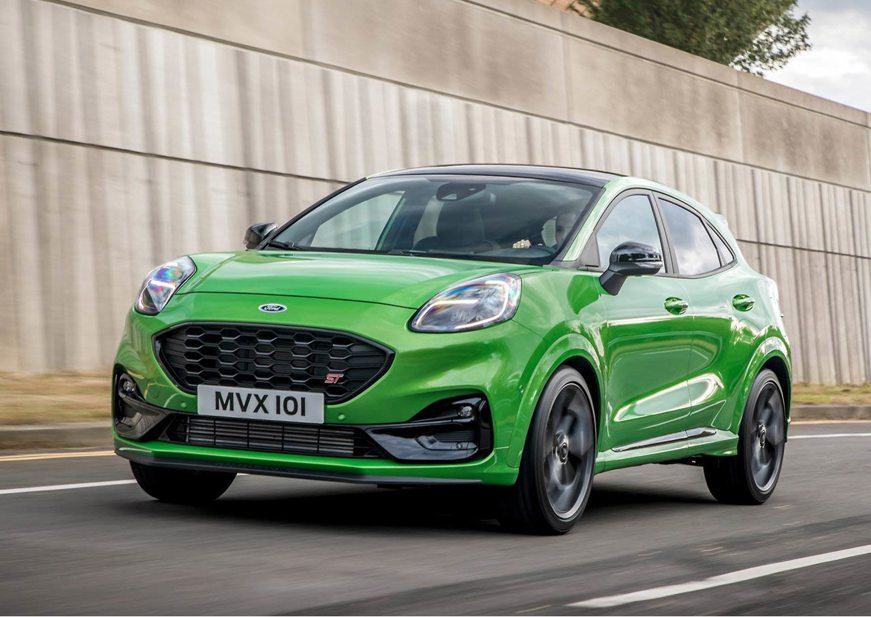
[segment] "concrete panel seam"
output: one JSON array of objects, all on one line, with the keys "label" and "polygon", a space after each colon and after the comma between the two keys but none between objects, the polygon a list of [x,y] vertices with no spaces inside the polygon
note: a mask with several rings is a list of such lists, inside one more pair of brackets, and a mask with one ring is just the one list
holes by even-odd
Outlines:
[{"label": "concrete panel seam", "polygon": [[[866,143],[868,166],[868,174],[867,176],[871,183],[871,127],[869,127],[869,131],[866,134]],[[868,117],[871,118],[871,114],[868,114]]]},{"label": "concrete panel seam", "polygon": [[[571,115],[571,111],[574,107],[573,104],[574,100],[573,91],[574,90],[571,86],[570,73],[570,62],[563,60],[563,70],[565,86],[565,97],[567,114]],[[563,58],[568,58],[568,51],[566,42],[566,38],[562,38],[560,42],[560,47],[562,50]]]},{"label": "concrete panel seam", "polygon": [[[71,9],[100,15],[140,25],[184,35],[240,49],[281,58],[357,76],[475,104],[529,116],[632,140],[650,145],[669,148],[673,150],[695,155],[700,154],[694,151],[667,144],[641,139],[636,136],[605,130],[594,126],[577,123],[564,118],[557,118],[484,100],[453,93],[448,93],[434,89],[319,61],[244,44],[187,30],[80,5],[64,0],[39,0],[42,2],[64,6]],[[612,48],[616,51],[702,79],[712,83],[719,84],[802,110],[831,118],[867,129],[864,125],[836,116],[783,101],[779,99],[702,76],[690,71],[628,53],[618,48]],[[804,176],[778,169],[754,164],[754,168],[817,182],[824,182],[845,188],[857,190],[867,190],[867,187],[836,183],[820,178]],[[548,26],[531,22],[539,27],[553,29],[567,36],[606,48],[612,47]],[[746,162],[710,154],[705,154],[708,158],[746,166]],[[500,13],[501,11],[477,4],[472,0],[453,0],[459,2],[473,4],[479,8]],[[517,19],[524,18],[506,13]]]},{"label": "concrete panel seam", "polygon": [[[12,172],[8,164],[9,158],[8,145],[0,141],[0,201],[4,202],[4,208],[0,212],[0,216],[5,215],[7,226],[8,237],[3,238],[1,256],[9,263],[11,272],[16,272],[19,268],[18,260],[15,254],[14,245],[16,235],[16,223],[12,206],[12,188],[9,176]],[[21,320],[19,311],[21,291],[15,285],[8,285],[6,292],[9,296],[9,306],[13,309],[4,317],[8,320],[7,331],[16,358],[15,362],[18,368],[27,364],[22,356]]]},{"label": "concrete panel seam", "polygon": [[[473,6],[479,9],[509,17],[509,18],[577,40],[586,42],[602,48],[611,50],[661,66],[713,83],[719,84],[741,92],[745,92],[802,110],[866,128],[865,124],[774,97],[714,79],[686,69],[674,66],[666,62],[651,59],[639,54],[583,36],[509,12],[500,10],[471,0],[453,0],[456,2]],[[78,10],[119,19],[129,22],[178,33],[239,48],[285,58],[292,59],[361,76],[374,77],[380,80],[416,88],[427,91],[433,91],[427,88],[376,76],[344,67],[311,59],[278,52],[260,47],[245,44],[193,31],[154,22],[92,7],[78,4],[73,0],[39,0],[48,3],[55,4]],[[455,95],[464,100],[474,101],[476,99]],[[484,101],[478,101],[483,103],[498,106]]]},{"label": "concrete panel seam", "polygon": [[[857,293],[857,305],[859,320],[859,326],[862,344],[860,345],[864,362],[865,373],[864,380],[867,381],[867,377],[869,362],[869,352],[868,345],[863,343],[867,340],[867,323],[865,319],[861,319],[862,313],[862,303]],[[856,213],[857,207],[855,194],[849,195],[850,211],[851,230],[854,240],[854,251],[858,254],[861,249],[860,240],[856,237],[859,226],[856,219]],[[861,287],[860,283],[862,276],[861,269],[857,263],[856,278],[856,286],[857,292]]]},{"label": "concrete panel seam", "polygon": [[166,155],[137,150],[45,136],[28,134],[12,131],[0,130],[0,136],[12,137],[45,142],[89,148],[105,151],[134,155],[153,159],[157,159],[223,169],[305,180],[318,181],[346,184],[357,178],[341,179],[311,176],[271,170],[253,167],[249,167]]},{"label": "concrete panel seam", "polygon": [[[663,62],[634,53],[617,46],[611,45],[585,37],[518,15],[479,3],[474,0],[453,0],[457,2],[470,5],[490,12],[510,17],[537,27],[558,33],[564,36],[595,45],[602,48],[611,50],[661,66],[666,67],[711,83],[715,83],[738,91],[748,93],[805,111],[828,117],[864,128],[868,128],[865,124],[844,118],[840,116],[820,111],[791,102],[786,101],[742,87],[730,84]],[[62,2],[62,0],[43,0],[51,2]],[[577,19],[586,19],[581,16]]]},{"label": "concrete panel seam", "polygon": [[744,127],[745,126],[744,119],[744,98],[738,95],[737,105],[738,119],[738,125],[740,128],[738,132],[739,145],[741,157],[743,161],[747,161],[747,151]]},{"label": "concrete panel seam", "polygon": [[794,250],[815,254],[836,256],[862,260],[871,261],[871,256],[866,256],[855,254],[843,253],[835,251],[792,245],[787,245],[757,240],[752,240],[739,237],[734,238],[740,242],[762,247],[767,247]]}]

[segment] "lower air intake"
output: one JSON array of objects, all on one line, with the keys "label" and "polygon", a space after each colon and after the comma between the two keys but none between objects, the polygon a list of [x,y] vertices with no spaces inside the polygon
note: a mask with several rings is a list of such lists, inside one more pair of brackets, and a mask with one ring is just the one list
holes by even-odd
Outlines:
[{"label": "lower air intake", "polygon": [[177,414],[163,436],[163,441],[198,446],[253,451],[351,458],[382,458],[377,448],[364,433],[356,428],[312,425],[312,426],[230,419],[220,419]]}]

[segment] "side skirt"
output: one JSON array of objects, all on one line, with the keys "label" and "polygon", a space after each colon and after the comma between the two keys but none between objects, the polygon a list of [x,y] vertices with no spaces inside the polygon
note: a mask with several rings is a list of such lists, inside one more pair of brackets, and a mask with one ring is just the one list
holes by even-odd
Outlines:
[{"label": "side skirt", "polygon": [[697,428],[619,446],[598,454],[597,466],[601,465],[600,471],[611,470],[649,463],[674,461],[698,455],[723,456],[735,455],[737,451],[738,436],[734,433],[710,427]]}]

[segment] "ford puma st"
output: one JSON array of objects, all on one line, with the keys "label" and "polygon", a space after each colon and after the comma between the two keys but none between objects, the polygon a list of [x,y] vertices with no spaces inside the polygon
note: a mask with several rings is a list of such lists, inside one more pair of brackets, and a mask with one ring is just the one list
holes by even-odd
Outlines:
[{"label": "ford puma st", "polygon": [[333,193],[281,226],[258,223],[245,232],[246,251],[186,255],[148,273],[128,318],[113,370],[113,412],[116,453],[130,460],[135,479],[150,496],[166,501],[201,502],[221,496],[239,472],[390,485],[477,483],[499,487],[501,520],[511,527],[539,533],[566,533],[586,508],[594,473],[651,462],[683,462],[702,466],[710,493],[724,503],[762,503],[772,494],[781,470],[789,418],[790,356],[774,282],[749,267],[722,218],[687,196],[656,182],[598,172],[549,167],[464,165],[394,171],[365,178]]}]

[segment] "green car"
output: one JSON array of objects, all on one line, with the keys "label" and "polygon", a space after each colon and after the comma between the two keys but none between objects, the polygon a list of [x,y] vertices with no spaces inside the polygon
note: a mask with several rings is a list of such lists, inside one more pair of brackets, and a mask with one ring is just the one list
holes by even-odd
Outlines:
[{"label": "green car", "polygon": [[329,195],[284,225],[256,224],[245,233],[246,251],[188,255],[150,272],[130,313],[114,365],[113,410],[116,453],[130,460],[135,479],[150,496],[166,501],[201,502],[221,496],[238,472],[397,486],[477,483],[499,487],[502,522],[513,528],[540,533],[566,533],[586,508],[594,473],[652,462],[681,462],[701,466],[714,498],[731,503],[762,503],[772,494],[781,470],[788,423],[791,382],[790,354],[774,282],[749,267],[723,219],[687,196],[653,181],[598,172],[549,167],[464,165],[395,171],[364,178]]}]

